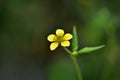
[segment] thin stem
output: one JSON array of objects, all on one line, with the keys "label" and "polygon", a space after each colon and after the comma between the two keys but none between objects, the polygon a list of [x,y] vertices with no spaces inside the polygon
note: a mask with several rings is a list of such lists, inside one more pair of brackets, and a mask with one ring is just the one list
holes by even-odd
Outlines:
[{"label": "thin stem", "polygon": [[76,57],[71,56],[71,57],[73,61],[77,72],[78,78],[80,80],[82,80],[82,77],[80,69],[76,59]]},{"label": "thin stem", "polygon": [[70,50],[65,47],[62,48],[66,49],[64,50],[70,54],[72,53]]},{"label": "thin stem", "polygon": [[82,80],[82,77],[80,69],[76,59],[76,57],[71,55],[72,53],[70,50],[64,47],[65,51],[69,53],[71,57],[71,59],[72,59],[75,66],[78,77],[79,80]]}]

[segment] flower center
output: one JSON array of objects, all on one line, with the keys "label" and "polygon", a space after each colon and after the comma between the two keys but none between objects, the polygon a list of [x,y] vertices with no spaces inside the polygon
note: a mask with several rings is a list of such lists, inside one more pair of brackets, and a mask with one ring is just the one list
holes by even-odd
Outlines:
[{"label": "flower center", "polygon": [[61,36],[57,36],[57,38],[58,42],[62,42],[63,41],[63,37]]}]

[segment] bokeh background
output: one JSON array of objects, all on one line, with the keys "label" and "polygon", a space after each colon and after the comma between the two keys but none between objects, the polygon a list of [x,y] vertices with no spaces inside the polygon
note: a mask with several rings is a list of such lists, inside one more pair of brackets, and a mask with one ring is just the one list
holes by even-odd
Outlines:
[{"label": "bokeh background", "polygon": [[76,26],[78,33],[79,45],[79,49],[80,49],[86,46],[97,46],[103,44],[107,46],[102,49],[88,54],[84,54],[77,57],[82,74],[84,80],[120,80],[120,42],[120,15],[120,0],[0,0],[0,80],[78,80],[74,66],[70,58],[69,59],[69,54],[67,54],[61,46],[54,51],[50,51],[49,48],[50,43],[47,40],[47,36],[52,33],[55,33],[55,30],[59,28],[64,29],[66,33],[70,32],[71,34],[73,25],[77,25]]}]

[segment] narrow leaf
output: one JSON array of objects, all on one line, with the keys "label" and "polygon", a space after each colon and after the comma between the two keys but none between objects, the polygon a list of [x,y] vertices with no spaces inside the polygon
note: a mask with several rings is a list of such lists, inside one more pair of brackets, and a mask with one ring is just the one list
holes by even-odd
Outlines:
[{"label": "narrow leaf", "polygon": [[72,45],[72,49],[73,53],[75,51],[77,51],[78,47],[78,42],[77,33],[76,26],[73,26],[73,34]]},{"label": "narrow leaf", "polygon": [[106,46],[104,45],[100,45],[102,46],[92,47],[86,47],[78,51],[78,54],[88,53],[94,51],[95,51],[104,47]]}]

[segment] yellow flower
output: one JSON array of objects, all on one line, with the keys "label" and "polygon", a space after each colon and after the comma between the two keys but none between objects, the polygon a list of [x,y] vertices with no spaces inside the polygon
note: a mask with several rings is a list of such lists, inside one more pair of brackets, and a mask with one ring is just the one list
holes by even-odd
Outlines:
[{"label": "yellow flower", "polygon": [[70,42],[68,40],[72,39],[73,36],[69,33],[64,34],[64,30],[60,29],[57,29],[56,32],[56,36],[55,34],[51,34],[47,37],[48,41],[52,42],[50,46],[50,50],[52,51],[56,49],[59,45],[60,44],[62,45],[60,46],[66,47],[70,46]]}]

